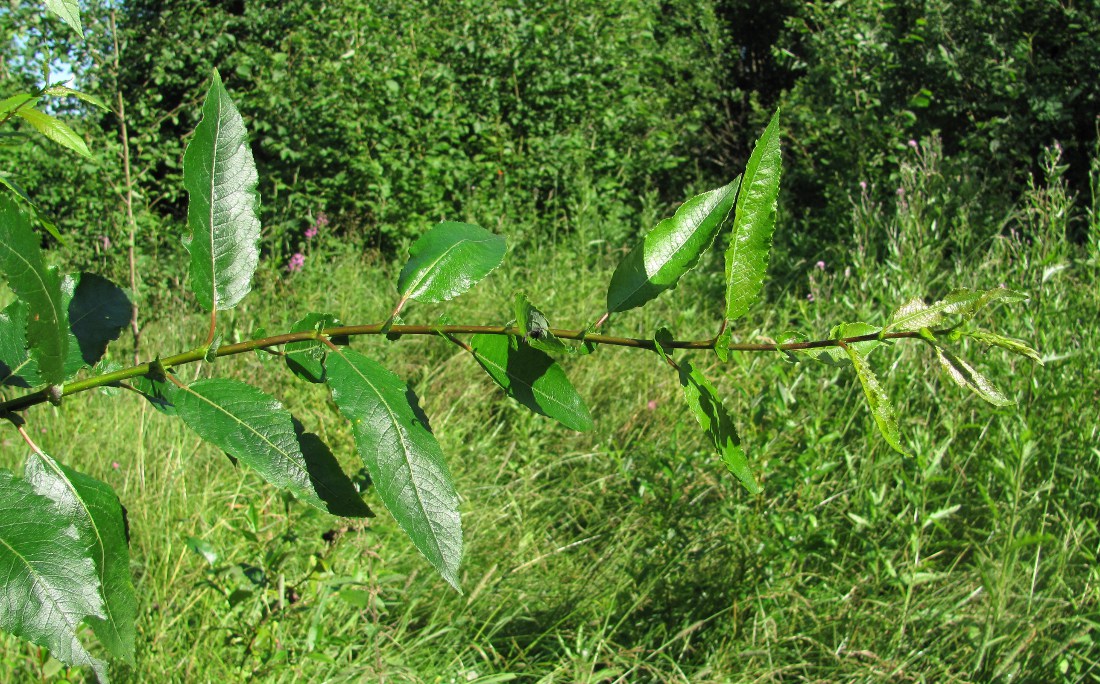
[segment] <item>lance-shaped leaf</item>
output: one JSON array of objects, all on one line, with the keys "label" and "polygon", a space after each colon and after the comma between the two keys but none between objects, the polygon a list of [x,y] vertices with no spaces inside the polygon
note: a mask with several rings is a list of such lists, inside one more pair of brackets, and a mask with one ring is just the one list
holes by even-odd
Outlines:
[{"label": "lance-shaped leaf", "polygon": [[[319,340],[310,341],[296,342],[287,344],[285,350],[285,361],[289,369],[298,377],[312,383],[324,383],[324,361],[327,347]],[[291,332],[319,331],[326,328],[337,327],[342,324],[334,315],[322,313],[310,313],[292,326]]]},{"label": "lance-shaped leaf", "polygon": [[[686,403],[729,471],[736,477],[750,493],[757,494],[762,491],[750,469],[735,426],[716,390],[706,377],[686,359],[681,359],[676,364]],[[656,351],[668,362],[669,358],[664,348],[673,338],[667,329],[660,328],[654,338]]]},{"label": "lance-shaped leaf", "polygon": [[963,359],[957,356],[951,351],[936,344],[935,347],[938,359],[947,375],[957,384],[970,390],[989,403],[998,406],[1009,406],[1015,404],[1014,400],[1009,399],[983,375],[971,366]]},{"label": "lance-shaped leaf", "polygon": [[[27,193],[14,179],[0,174],[0,185],[4,186],[23,201],[23,202],[37,220],[47,231],[50,235],[63,244],[65,243],[57,227],[49,218],[41,208],[33,201]],[[0,137],[0,145],[4,142]]]},{"label": "lance-shaped leaf", "polygon": [[1041,365],[1044,365],[1043,361],[1038,352],[1030,347],[1022,341],[1002,336],[991,332],[979,330],[962,332],[961,336],[969,337],[985,344],[1002,348],[1014,353],[1020,355],[1030,358]]},{"label": "lance-shaped leaf", "polygon": [[31,483],[0,469],[0,629],[48,649],[55,658],[71,666],[92,666],[101,682],[107,682],[106,664],[90,655],[80,642],[76,632],[86,618],[106,618],[95,562],[76,533],[73,520],[59,513],[51,500],[36,493]]},{"label": "lance-shaped leaf", "polygon": [[46,137],[54,142],[75,152],[87,158],[91,158],[91,153],[83,139],[78,135],[66,124],[54,117],[31,107],[24,107],[16,110],[16,115],[27,121],[36,129]]},{"label": "lance-shaped leaf", "polygon": [[953,291],[941,300],[929,305],[919,298],[912,299],[894,312],[884,331],[918,331],[922,328],[930,328],[942,324],[945,314],[961,316],[964,320],[968,320],[984,307],[998,301],[1013,303],[1029,299],[1026,294],[1003,288],[995,288],[987,290],[974,290],[963,288]]},{"label": "lance-shaped leaf", "polygon": [[106,484],[62,465],[46,454],[34,454],[27,460],[25,478],[39,494],[52,500],[59,514],[73,523],[84,546],[83,555],[92,558],[100,581],[104,603],[103,618],[93,617],[87,620],[97,637],[112,655],[134,664],[137,602],[130,576],[126,526],[121,505],[114,491]]},{"label": "lance-shaped leaf", "polygon": [[501,264],[506,250],[505,239],[475,225],[455,222],[444,222],[435,226],[419,238],[409,249],[410,258],[399,275],[398,289],[402,302],[411,299],[424,302],[440,302],[449,300],[467,291]]},{"label": "lance-shaped leaf", "polygon": [[7,196],[0,194],[0,271],[6,278],[10,288],[28,307],[26,334],[31,351],[44,381],[51,384],[59,384],[64,380],[69,328],[67,307],[62,297],[60,278],[56,272],[46,267],[38,236],[31,229],[27,217]]},{"label": "lance-shaped leaf", "polygon": [[[799,350],[790,353],[812,358],[827,365],[839,367],[848,367],[852,362],[846,351],[839,346],[824,347]],[[835,340],[873,335],[877,335],[881,329],[877,327],[863,322],[838,324],[830,330],[830,339]],[[876,348],[883,343],[878,339],[849,343],[848,346],[855,348],[865,358]],[[798,336],[789,338],[784,337],[782,342],[803,342],[807,339],[804,334],[789,332],[784,336]]]},{"label": "lance-shaped leaf", "polygon": [[739,178],[725,186],[693,197],[680,206],[672,217],[661,221],[621,261],[614,272],[607,293],[607,311],[620,312],[641,306],[677,284],[681,277],[695,267],[703,253],[710,247],[734,205],[740,182]]},{"label": "lance-shaped leaf", "polygon": [[516,293],[514,301],[514,308],[517,324],[524,337],[524,342],[530,346],[543,351],[553,353],[575,353],[576,348],[570,346],[554,335],[550,330],[551,326],[547,317],[528,300],[524,293]]},{"label": "lance-shaped leaf", "polygon": [[48,88],[44,91],[45,94],[58,97],[73,97],[90,104],[106,112],[111,112],[110,108],[102,99],[97,96],[74,89],[64,85],[55,85]]},{"label": "lance-shaped leaf", "polygon": [[277,399],[241,381],[216,378],[197,381],[174,392],[171,398],[178,416],[201,437],[256,471],[270,484],[287,489],[299,498],[320,510],[343,516],[366,516],[371,512],[359,497],[354,485],[342,471],[330,452],[312,447],[304,450],[291,415]]},{"label": "lance-shaped leaf", "polygon": [[727,294],[726,320],[733,321],[743,316],[758,297],[768,265],[776,217],[776,211],[781,173],[781,154],[779,134],[779,111],[777,110],[767,128],[756,144],[747,164],[734,212],[734,223],[725,263]]},{"label": "lance-shaped leaf", "polygon": [[474,335],[469,342],[475,358],[507,395],[535,413],[549,417],[574,430],[587,431],[592,429],[593,424],[590,412],[558,364],[546,353],[521,342],[518,338],[499,335]]},{"label": "lance-shaped leaf", "polygon": [[848,344],[844,349],[852,363],[860,380],[874,419],[880,431],[890,446],[903,455],[909,455],[901,443],[899,430],[895,412],[888,395],[869,365],[863,352],[855,344]]},{"label": "lance-shaped leaf", "polygon": [[83,39],[84,34],[79,13],[79,6],[77,0],[46,0],[46,5],[47,9],[57,15],[67,24]]},{"label": "lance-shaped leaf", "polygon": [[22,93],[0,100],[0,118],[19,107],[26,106],[33,106],[38,102],[39,98],[29,94]]},{"label": "lance-shaped leaf", "polygon": [[350,349],[330,351],[326,364],[326,382],[341,413],[350,421],[358,451],[367,468],[379,497],[416,546],[449,584],[459,590],[458,570],[462,552],[462,536],[457,494],[440,446],[435,438],[414,394],[399,377],[368,358]]},{"label": "lance-shaped leaf", "polygon": [[203,309],[210,311],[231,309],[249,292],[259,256],[260,223],[258,213],[257,173],[243,121],[224,88],[216,69],[203,108],[203,116],[184,155],[184,184],[189,194],[188,223],[192,234],[184,241],[190,252],[190,285]]}]

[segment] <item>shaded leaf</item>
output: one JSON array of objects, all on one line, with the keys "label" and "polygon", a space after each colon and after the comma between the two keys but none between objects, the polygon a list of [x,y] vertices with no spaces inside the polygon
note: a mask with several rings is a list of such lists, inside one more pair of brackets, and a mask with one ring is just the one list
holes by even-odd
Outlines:
[{"label": "shaded leaf", "polygon": [[6,195],[0,195],[0,270],[6,278],[10,288],[28,307],[26,338],[43,379],[50,384],[61,384],[65,375],[64,365],[68,347],[68,322],[67,307],[62,298],[60,279],[56,272],[46,267],[38,236],[32,231],[25,215]]},{"label": "shaded leaf", "polygon": [[54,117],[39,110],[24,106],[16,111],[16,115],[27,121],[37,130],[50,140],[87,158],[91,159],[91,153],[83,139],[66,124]]},{"label": "shaded leaf", "polygon": [[1015,401],[1008,398],[983,375],[972,367],[963,359],[957,356],[949,350],[937,344],[935,347],[938,358],[944,370],[953,381],[960,386],[970,390],[987,402],[996,406],[1006,406],[1015,405]]},{"label": "shaded leaf", "polygon": [[[321,341],[307,341],[290,343],[286,345],[284,359],[289,369],[298,377],[312,383],[324,383],[324,361],[327,348]],[[310,313],[292,326],[290,332],[297,332],[318,331],[328,328],[341,326],[341,322],[334,315],[323,313]]]},{"label": "shaded leaf", "polygon": [[93,617],[87,620],[99,640],[113,656],[134,664],[137,606],[136,598],[129,571],[129,553],[122,507],[115,492],[106,484],[61,464],[45,454],[34,454],[26,461],[25,478],[39,494],[53,501],[59,514],[73,523],[84,546],[84,555],[92,558],[100,581],[104,603],[103,618]]},{"label": "shaded leaf", "polygon": [[106,618],[94,560],[88,555],[86,546],[77,536],[73,520],[60,514],[51,500],[36,493],[31,484],[5,470],[0,470],[0,629],[40,646],[47,647],[55,658],[71,666],[92,666],[101,682],[107,682],[106,663],[92,657],[80,642],[77,635],[80,624],[87,618]]},{"label": "shaded leaf", "polygon": [[844,349],[852,363],[859,378],[875,421],[880,431],[890,446],[903,455],[908,455],[900,440],[900,434],[895,412],[889,397],[866,360],[865,354],[855,344],[847,345]]},{"label": "shaded leaf", "polygon": [[203,108],[203,116],[184,154],[184,184],[189,194],[188,221],[191,233],[184,241],[190,253],[190,285],[202,307],[207,311],[231,309],[249,292],[259,256],[260,222],[258,217],[259,199],[257,191],[258,176],[243,121],[224,88],[216,69]]},{"label": "shaded leaf", "polygon": [[618,265],[612,277],[607,294],[607,311],[620,312],[641,306],[677,284],[679,279],[697,265],[701,256],[711,245],[733,207],[740,182],[739,178],[725,186],[693,197],[680,206],[672,217],[659,222]]},{"label": "shaded leaf", "polygon": [[109,342],[116,340],[129,325],[132,314],[132,305],[125,292],[118,286],[109,280],[93,273],[82,273],[75,276],[75,289],[67,307],[72,336],[69,346],[76,346],[84,363],[93,367],[104,354]]},{"label": "shaded leaf", "polygon": [[[809,357],[828,365],[839,367],[846,367],[852,364],[850,356],[845,350],[838,346],[816,348],[793,351],[792,354]],[[831,329],[829,337],[834,340],[864,336],[880,333],[880,328],[863,322],[838,324]],[[874,340],[851,343],[848,346],[857,350],[865,358],[883,342]],[[805,336],[795,332],[801,339],[789,341],[806,341]]]},{"label": "shaded leaf", "polygon": [[350,421],[357,449],[367,469],[379,497],[416,546],[449,584],[459,590],[458,569],[462,552],[462,536],[457,494],[442,452],[418,403],[415,395],[400,378],[368,358],[349,348],[328,354],[326,382],[341,413]]},{"label": "shaded leaf", "polygon": [[359,498],[354,486],[327,449],[319,449],[315,439],[308,440],[308,453],[304,452],[291,415],[278,400],[256,388],[236,380],[216,378],[197,381],[171,395],[178,415],[198,435],[256,471],[270,484],[283,488],[318,509],[338,515],[369,515],[369,509]]},{"label": "shaded leaf", "polygon": [[[759,494],[762,490],[756,481],[749,466],[733,421],[713,386],[705,376],[686,359],[681,359],[676,364],[686,403],[729,471],[735,476],[750,493]],[[654,338],[656,350],[667,362],[669,358],[664,348],[673,338],[667,329],[660,328]]]},{"label": "shaded leaf", "polygon": [[177,412],[174,402],[175,385],[163,377],[155,377],[155,372],[149,375],[136,377],[130,380],[130,385],[143,396],[160,412],[169,416],[176,416]]},{"label": "shaded leaf", "polygon": [[726,254],[726,285],[727,289],[726,320],[733,321],[743,316],[758,297],[768,265],[776,217],[777,200],[781,173],[781,154],[779,134],[779,110],[777,110],[763,134],[757,142],[746,166],[736,204],[732,234]]},{"label": "shaded leaf", "polygon": [[593,422],[588,409],[558,364],[544,352],[522,343],[515,337],[499,335],[474,335],[469,342],[475,358],[507,395],[535,413],[549,417],[574,430],[587,431],[593,429]]},{"label": "shaded leaf", "polygon": [[410,258],[399,275],[398,290],[403,301],[410,299],[425,302],[440,302],[449,300],[467,291],[501,264],[506,251],[505,239],[475,225],[453,222],[443,222],[433,227],[418,239],[409,249]]},{"label": "shaded leaf", "polygon": [[46,216],[44,212],[29,196],[23,188],[11,178],[0,174],[0,184],[7,188],[14,194],[20,198],[38,221],[54,239],[65,245],[65,241],[61,235],[56,225]]}]

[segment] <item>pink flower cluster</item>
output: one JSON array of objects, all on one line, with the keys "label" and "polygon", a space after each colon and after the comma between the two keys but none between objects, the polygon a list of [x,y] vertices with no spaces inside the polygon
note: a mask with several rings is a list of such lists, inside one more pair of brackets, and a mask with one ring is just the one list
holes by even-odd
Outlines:
[{"label": "pink flower cluster", "polygon": [[304,235],[307,240],[311,240],[318,235],[320,229],[327,226],[329,224],[329,220],[326,214],[323,211],[318,213],[314,223],[305,231]]},{"label": "pink flower cluster", "polygon": [[305,256],[300,252],[292,255],[286,267],[287,272],[294,272],[299,271],[303,268],[305,260]]}]

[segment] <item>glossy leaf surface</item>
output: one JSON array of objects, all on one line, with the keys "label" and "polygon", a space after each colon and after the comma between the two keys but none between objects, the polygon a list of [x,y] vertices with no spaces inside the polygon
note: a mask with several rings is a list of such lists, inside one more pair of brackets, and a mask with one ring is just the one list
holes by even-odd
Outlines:
[{"label": "glossy leaf surface", "polygon": [[475,225],[455,222],[443,222],[433,227],[418,239],[409,249],[410,258],[399,275],[398,290],[402,299],[411,299],[424,302],[440,302],[449,300],[467,291],[501,264],[506,251],[505,239]]},{"label": "glossy leaf surface", "polygon": [[27,460],[25,478],[39,494],[53,501],[58,513],[73,523],[84,546],[83,555],[92,558],[100,581],[104,605],[104,618],[89,618],[89,623],[99,640],[113,656],[133,664],[136,632],[137,602],[130,575],[128,545],[122,508],[116,493],[104,483],[64,466],[45,454],[34,454]]},{"label": "glossy leaf surface", "polygon": [[474,335],[469,342],[475,358],[507,395],[534,412],[554,419],[571,429],[584,432],[594,428],[589,410],[560,367],[549,355],[524,343],[515,337],[499,335]]},{"label": "glossy leaf surface", "polygon": [[896,415],[888,394],[869,365],[863,352],[855,345],[847,345],[844,350],[851,361],[859,378],[874,419],[880,431],[890,446],[903,455],[908,455],[900,440],[900,435]]},{"label": "glossy leaf surface", "polygon": [[320,510],[343,516],[365,516],[370,514],[351,481],[342,471],[331,453],[310,441],[305,451],[291,415],[278,400],[256,388],[236,380],[216,378],[197,381],[174,392],[172,398],[178,416],[201,437],[259,473],[268,483],[288,490],[301,499]]},{"label": "glossy leaf surface", "polygon": [[734,205],[740,181],[736,179],[726,186],[693,197],[680,206],[672,217],[659,222],[618,265],[611,279],[606,298],[608,312],[620,312],[641,306],[677,284],[680,278],[696,266],[701,256],[711,245]]},{"label": "glossy leaf surface", "polygon": [[[734,423],[714,387],[705,376],[686,359],[676,361],[679,379],[687,405],[727,468],[751,494],[757,494],[763,491],[755,479],[750,468]],[[667,329],[661,328],[656,334],[654,339],[658,353],[665,359],[669,359],[664,347],[672,338]]]},{"label": "glossy leaf surface", "polygon": [[203,108],[203,116],[184,155],[184,185],[189,194],[188,222],[191,232],[185,243],[190,253],[190,285],[202,307],[207,311],[232,309],[249,291],[259,256],[260,222],[258,217],[259,201],[257,190],[258,176],[243,121],[224,88],[216,69]]},{"label": "glossy leaf surface", "polygon": [[[287,344],[285,348],[285,361],[289,369],[298,377],[312,383],[324,383],[324,362],[327,348],[321,341],[304,341]],[[319,331],[326,328],[336,327],[342,325],[334,315],[322,313],[310,313],[292,326],[290,332],[296,332]]]},{"label": "glossy leaf surface", "polygon": [[416,546],[449,584],[459,589],[458,570],[462,553],[462,536],[457,494],[440,446],[433,434],[414,394],[400,378],[368,358],[350,349],[330,353],[326,362],[327,382],[340,412],[350,421],[356,445],[379,497]]},{"label": "glossy leaf surface", "polygon": [[27,121],[37,130],[50,140],[87,158],[91,159],[91,153],[83,139],[66,124],[54,117],[39,110],[24,106],[16,111],[16,115]]},{"label": "glossy leaf surface", "polygon": [[59,513],[51,500],[38,494],[30,483],[5,470],[0,470],[0,629],[48,649],[60,661],[73,666],[92,666],[102,682],[106,681],[106,664],[90,655],[79,640],[77,634],[81,624],[87,618],[106,618],[95,561],[88,555],[83,542],[74,535],[74,521]]},{"label": "glossy leaf surface", "polygon": [[64,85],[55,85],[48,88],[44,91],[45,94],[58,97],[74,97],[107,112],[111,111],[109,106],[100,98],[92,94],[77,90]]},{"label": "glossy leaf surface", "polygon": [[0,194],[0,268],[10,288],[28,307],[26,338],[43,380],[51,384],[61,384],[65,375],[64,367],[68,346],[69,325],[67,307],[62,297],[61,279],[55,271],[46,267],[38,236],[33,232],[25,215],[6,195]]},{"label": "glossy leaf surface", "polygon": [[765,131],[757,142],[746,166],[736,204],[731,238],[726,253],[726,283],[727,289],[726,320],[733,321],[743,316],[758,297],[768,265],[776,217],[777,202],[781,173],[781,154],[779,132],[779,111],[777,110]]},{"label": "glossy leaf surface", "polygon": [[979,341],[987,345],[996,346],[1029,358],[1044,366],[1042,359],[1037,351],[1022,341],[1000,335],[986,331],[977,330],[962,333],[962,336],[968,337]]}]

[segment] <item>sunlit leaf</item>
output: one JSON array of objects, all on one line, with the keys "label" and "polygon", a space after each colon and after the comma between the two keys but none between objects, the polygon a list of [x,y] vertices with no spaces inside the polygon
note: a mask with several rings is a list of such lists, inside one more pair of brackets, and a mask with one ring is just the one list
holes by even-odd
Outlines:
[{"label": "sunlit leaf", "polygon": [[937,356],[946,374],[958,385],[970,390],[989,403],[998,406],[1009,406],[1015,404],[1014,400],[1009,399],[983,375],[958,356],[948,349],[935,345]]},{"label": "sunlit leaf", "polygon": [[61,280],[56,272],[46,267],[38,236],[31,229],[27,218],[7,195],[0,194],[0,269],[13,293],[28,305],[26,336],[32,355],[45,382],[52,384],[61,384],[65,375],[64,363],[68,351],[69,331],[67,307],[62,297]]},{"label": "sunlit leaf", "polygon": [[874,419],[881,433],[891,447],[903,455],[909,455],[900,440],[900,435],[896,415],[888,394],[882,386],[867,361],[864,353],[854,344],[849,344],[843,348],[852,363],[859,378]]},{"label": "sunlit leaf", "polygon": [[923,328],[930,328],[942,323],[944,314],[961,316],[963,320],[968,320],[984,307],[995,302],[1013,303],[1026,300],[1028,295],[1004,288],[996,288],[988,290],[973,290],[964,288],[955,290],[942,299],[930,305],[925,305],[921,298],[911,300],[894,312],[883,332],[898,331],[917,331]]},{"label": "sunlit leaf", "polygon": [[5,470],[0,470],[0,629],[48,649],[55,658],[71,666],[92,666],[101,682],[107,682],[106,663],[92,657],[77,638],[81,622],[90,618],[107,619],[95,562],[75,530],[73,520],[59,512],[51,500],[38,494],[30,483]]},{"label": "sunlit leaf", "polygon": [[433,227],[418,239],[409,249],[410,258],[399,275],[398,290],[403,300],[411,299],[424,302],[440,302],[449,300],[467,291],[501,264],[506,251],[505,239],[475,225],[453,222],[443,222]]},{"label": "sunlit leaf", "polygon": [[734,223],[725,263],[727,296],[726,319],[731,322],[744,315],[756,300],[762,287],[768,264],[776,218],[776,211],[781,173],[781,155],[779,131],[779,113],[777,109],[765,131],[757,142],[746,166],[734,211]]},{"label": "sunlit leaf", "polygon": [[54,117],[31,107],[24,107],[16,110],[16,115],[27,121],[37,130],[50,140],[87,158],[91,158],[91,153],[83,139],[66,124]]},{"label": "sunlit leaf", "polygon": [[962,332],[962,336],[971,338],[988,345],[1000,347],[1016,354],[1030,358],[1043,366],[1043,362],[1038,352],[1030,347],[1022,341],[1006,337],[986,331],[977,330],[973,331]]},{"label": "sunlit leaf", "polygon": [[[799,350],[791,352],[797,356],[803,356],[812,358],[827,365],[846,367],[852,364],[849,354],[839,346],[824,347]],[[877,335],[881,329],[863,322],[845,323],[833,327],[830,332],[829,338],[834,340],[858,337],[869,335]],[[883,342],[875,339],[861,342],[848,343],[848,346],[857,350],[865,358]],[[791,339],[788,341],[806,341],[805,336],[800,334],[800,339]]]},{"label": "sunlit leaf", "polygon": [[[755,479],[749,466],[735,426],[716,390],[706,377],[686,359],[680,359],[676,364],[686,403],[729,471],[736,477],[751,494],[759,494],[762,490]],[[654,338],[656,349],[663,359],[669,360],[665,347],[673,339],[666,328],[659,329]]]},{"label": "sunlit leaf", "polygon": [[440,446],[435,438],[414,394],[400,378],[368,358],[350,349],[330,352],[326,362],[326,382],[341,413],[350,421],[358,451],[367,469],[379,497],[416,546],[449,584],[459,589],[458,570],[462,553],[462,536],[457,494]]},{"label": "sunlit leaf", "polygon": [[197,381],[175,392],[172,399],[179,417],[201,437],[253,469],[270,484],[287,489],[299,498],[320,510],[343,516],[365,516],[370,514],[350,479],[343,473],[330,451],[317,445],[315,437],[309,440],[305,450],[291,415],[278,400],[256,388],[237,380],[214,378]]},{"label": "sunlit leaf", "polygon": [[112,655],[133,665],[136,630],[137,602],[130,576],[129,553],[124,516],[118,497],[108,485],[59,463],[46,454],[34,454],[27,460],[24,478],[34,486],[37,493],[52,500],[61,515],[72,521],[85,547],[85,554],[93,559],[101,585],[104,602],[103,618],[89,618],[89,623],[99,640]]},{"label": "sunlit leaf", "polygon": [[19,107],[26,106],[32,107],[38,102],[39,98],[29,94],[22,93],[0,100],[0,118]]},{"label": "sunlit leaf", "polygon": [[44,90],[45,94],[60,97],[75,97],[80,100],[88,103],[104,111],[111,111],[108,105],[101,99],[97,96],[74,89],[64,85],[55,85]]},{"label": "sunlit leaf", "polygon": [[0,174],[0,184],[7,188],[14,194],[20,198],[38,221],[47,231],[50,235],[60,243],[65,244],[65,240],[61,235],[57,227],[37,204],[33,202],[25,190],[16,182],[11,178]]},{"label": "sunlit leaf", "polygon": [[79,5],[77,0],[46,0],[46,5],[47,9],[59,17],[67,24],[83,39],[84,35],[79,12]]},{"label": "sunlit leaf", "polygon": [[190,253],[190,285],[202,307],[208,311],[231,309],[250,291],[252,278],[258,263],[260,236],[258,177],[243,121],[224,88],[219,75],[215,69],[203,109],[203,116],[184,155],[184,185],[189,194],[188,221],[191,233],[184,241]]},{"label": "sunlit leaf", "polygon": [[607,293],[607,311],[620,312],[641,306],[677,284],[680,278],[696,266],[701,256],[711,245],[733,207],[740,181],[739,177],[726,186],[693,197],[678,208],[673,217],[660,221],[621,261],[614,272]]},{"label": "sunlit leaf", "polygon": [[474,335],[469,342],[475,358],[508,396],[534,412],[554,419],[566,426],[577,431],[592,430],[593,424],[589,410],[560,367],[549,355],[522,342],[516,337],[497,335]]}]

